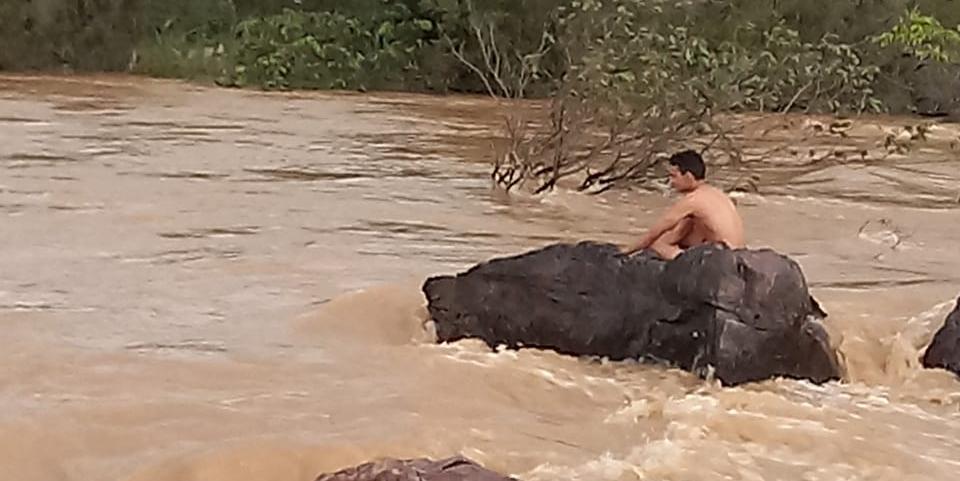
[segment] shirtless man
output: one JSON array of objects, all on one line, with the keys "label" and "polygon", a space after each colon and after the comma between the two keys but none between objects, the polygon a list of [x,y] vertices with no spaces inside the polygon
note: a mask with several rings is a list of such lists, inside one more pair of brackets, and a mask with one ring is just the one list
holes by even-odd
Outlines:
[{"label": "shirtless man", "polygon": [[684,249],[706,243],[722,243],[731,248],[743,248],[745,244],[742,221],[731,199],[722,191],[706,183],[705,179],[706,168],[700,155],[693,151],[687,150],[673,155],[669,160],[669,173],[671,186],[683,195],[649,230],[640,240],[624,249],[627,255],[649,248],[668,261],[679,255]]}]

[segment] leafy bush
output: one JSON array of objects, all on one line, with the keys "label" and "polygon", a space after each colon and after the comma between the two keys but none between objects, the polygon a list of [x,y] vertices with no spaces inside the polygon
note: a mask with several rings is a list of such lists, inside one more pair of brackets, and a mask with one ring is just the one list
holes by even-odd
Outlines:
[{"label": "leafy bush", "polygon": [[136,42],[139,33],[136,20],[140,0],[37,0],[31,1],[5,0],[0,2],[0,59],[0,70],[33,70],[53,68],[61,68],[77,70],[123,70],[129,66],[131,58],[131,46]]},{"label": "leafy bush", "polygon": [[915,8],[908,11],[906,15],[892,29],[877,36],[876,41],[882,46],[894,46],[922,61],[933,60],[937,62],[948,63],[960,61],[960,27],[953,29],[945,28],[936,18],[922,14]]},{"label": "leafy bush", "polygon": [[280,14],[249,19],[241,22],[236,28],[237,43],[230,54],[231,67],[221,83],[238,86],[256,85],[266,88],[325,88],[352,89],[385,88],[404,84],[415,70],[419,51],[428,42],[436,27],[430,19],[409,17],[401,4],[382,18],[365,22],[357,18],[329,12],[306,12],[287,10]]},{"label": "leafy bush", "polygon": [[947,28],[937,18],[921,14],[919,9],[914,8],[907,11],[891,29],[871,38],[872,43],[884,49],[875,53],[876,62],[881,64],[882,75],[877,84],[877,89],[885,100],[889,110],[895,112],[907,111],[936,115],[960,113],[960,27]]},{"label": "leafy bush", "polygon": [[[859,111],[880,109],[880,101],[873,96],[871,86],[878,72],[877,67],[864,64],[854,46],[838,42],[836,35],[826,34],[815,42],[801,41],[799,33],[781,23],[762,31],[749,25],[735,32],[730,40],[714,41],[694,35],[690,27],[651,22],[657,11],[632,0],[587,0],[594,10],[572,7],[563,22],[569,30],[568,37],[577,38],[570,57],[577,59],[569,69],[578,75],[573,79],[582,87],[585,80],[601,88],[614,85],[614,91],[627,94],[639,105],[671,95],[704,97],[700,102],[715,109],[756,110],[787,110],[797,107],[809,110]],[[617,15],[609,15],[608,10],[618,11]]]},{"label": "leafy bush", "polygon": [[[682,70],[670,73],[699,86],[715,103],[737,109],[833,111],[874,110],[940,112],[960,107],[954,93],[960,85],[957,42],[960,11],[953,0],[866,0],[858,2],[794,0],[379,0],[20,0],[0,2],[0,69],[134,70],[152,75],[219,78],[222,84],[271,88],[339,88],[481,92],[493,91],[499,95],[549,97],[565,90],[565,83],[587,60],[582,55],[598,56],[597,37],[614,33],[623,45],[690,56]],[[644,61],[642,51],[618,51],[610,38],[614,64],[639,78]],[[641,29],[650,35],[634,38],[631,29]]]},{"label": "leafy bush", "polygon": [[695,35],[690,27],[661,22],[659,16],[664,15],[660,5],[632,0],[579,0],[562,10],[560,39],[571,62],[554,102],[551,124],[543,131],[528,134],[523,121],[514,118],[507,151],[498,157],[493,179],[508,188],[533,182],[537,193],[554,187],[561,178],[579,175],[579,190],[602,191],[622,182],[631,183],[645,179],[659,156],[706,131],[721,132],[713,141],[723,138],[723,126],[716,124],[713,114],[735,110],[805,110],[845,112],[880,111],[882,104],[871,89],[879,68],[864,64],[853,46],[839,42],[835,35],[826,34],[813,43],[802,40],[798,32],[780,23],[763,30],[748,25],[732,34],[728,40],[716,41]]}]

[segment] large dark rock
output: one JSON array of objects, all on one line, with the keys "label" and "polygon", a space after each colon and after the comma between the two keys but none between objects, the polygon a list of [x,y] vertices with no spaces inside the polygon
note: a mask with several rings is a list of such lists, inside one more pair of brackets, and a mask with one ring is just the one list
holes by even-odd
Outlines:
[{"label": "large dark rock", "polygon": [[548,348],[564,354],[608,357],[613,360],[642,359],[664,362],[704,375],[713,367],[716,377],[727,386],[781,376],[821,382],[839,378],[839,365],[821,321],[826,315],[808,292],[806,282],[797,263],[771,250],[734,250],[712,245],[690,249],[669,263],[645,253],[626,257],[613,245],[587,242],[554,245],[524,254],[483,263],[459,275],[429,278],[423,287],[440,342],[479,337],[491,346]]},{"label": "large dark rock", "polygon": [[915,112],[924,116],[945,117],[950,121],[956,121],[960,112],[960,66],[950,64],[928,63],[924,63],[908,77],[912,85],[910,90]]},{"label": "large dark rock", "polygon": [[956,306],[947,318],[944,324],[934,337],[923,356],[922,361],[923,366],[927,368],[940,368],[948,370],[960,376],[960,299],[958,299]]},{"label": "large dark rock", "polygon": [[913,112],[921,116],[941,118],[951,122],[960,121],[960,65],[929,61],[919,61],[915,58],[907,56],[894,60],[891,66],[899,72],[896,78],[880,79],[879,89],[884,100],[885,106],[892,111]]},{"label": "large dark rock", "polygon": [[333,473],[321,475],[316,481],[518,481],[514,478],[506,477],[484,468],[478,464],[464,457],[457,456],[437,461],[423,458],[410,460],[387,459],[368,463],[358,466],[349,468]]}]

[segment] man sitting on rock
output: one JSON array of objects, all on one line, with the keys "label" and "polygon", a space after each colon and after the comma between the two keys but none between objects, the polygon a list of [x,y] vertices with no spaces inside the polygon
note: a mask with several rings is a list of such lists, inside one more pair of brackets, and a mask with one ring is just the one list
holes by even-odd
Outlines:
[{"label": "man sitting on rock", "polygon": [[669,208],[639,241],[623,249],[627,255],[649,248],[665,260],[672,260],[685,249],[707,243],[721,243],[731,248],[741,248],[745,246],[742,221],[731,199],[721,190],[708,184],[705,180],[706,167],[699,153],[687,150],[672,155],[669,160],[669,174],[671,186],[684,196]]}]

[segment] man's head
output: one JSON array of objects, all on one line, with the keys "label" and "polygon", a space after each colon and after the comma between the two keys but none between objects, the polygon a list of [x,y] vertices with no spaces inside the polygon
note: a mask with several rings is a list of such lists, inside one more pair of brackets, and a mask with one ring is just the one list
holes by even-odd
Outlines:
[{"label": "man's head", "polygon": [[673,154],[668,161],[669,166],[668,169],[671,186],[679,192],[688,192],[694,190],[703,182],[706,172],[706,167],[699,153],[691,150],[686,150]]}]

